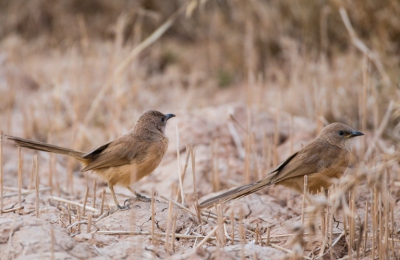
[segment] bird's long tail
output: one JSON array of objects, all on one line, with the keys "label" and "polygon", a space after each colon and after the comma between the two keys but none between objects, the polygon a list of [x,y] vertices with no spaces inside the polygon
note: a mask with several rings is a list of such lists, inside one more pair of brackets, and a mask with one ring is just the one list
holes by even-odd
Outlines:
[{"label": "bird's long tail", "polygon": [[70,156],[82,162],[86,162],[87,160],[88,159],[83,159],[82,157],[85,153],[75,150],[45,143],[44,142],[34,141],[22,138],[7,135],[3,135],[5,136],[10,140],[14,141],[18,146],[36,150],[48,152],[52,153],[63,154]]},{"label": "bird's long tail", "polygon": [[216,204],[221,203],[225,203],[231,200],[241,198],[250,194],[258,191],[271,184],[272,175],[271,175],[259,181],[249,184],[235,188],[223,193],[211,198],[204,201],[199,204],[200,209],[201,208],[208,208]]}]

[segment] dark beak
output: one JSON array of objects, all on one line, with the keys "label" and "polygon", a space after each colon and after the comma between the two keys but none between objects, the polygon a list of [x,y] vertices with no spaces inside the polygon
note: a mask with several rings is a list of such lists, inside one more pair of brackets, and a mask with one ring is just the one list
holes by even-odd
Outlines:
[{"label": "dark beak", "polygon": [[350,138],[358,136],[360,136],[365,135],[363,133],[359,131],[353,130],[350,135]]},{"label": "dark beak", "polygon": [[166,120],[170,120],[168,119],[172,118],[176,116],[173,114],[166,114]]}]

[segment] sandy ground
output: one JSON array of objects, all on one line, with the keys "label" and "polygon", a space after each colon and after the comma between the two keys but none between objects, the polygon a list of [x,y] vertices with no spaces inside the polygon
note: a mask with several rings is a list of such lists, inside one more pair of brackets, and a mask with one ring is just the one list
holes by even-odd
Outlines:
[{"label": "sandy ground", "polygon": [[[269,140],[274,134],[275,130],[273,113],[257,113],[246,110],[246,106],[239,104],[233,104],[211,109],[207,108],[185,113],[180,113],[168,127],[167,134],[170,138],[169,149],[160,166],[150,175],[132,186],[140,192],[149,196],[153,188],[157,193],[155,207],[154,224],[155,232],[164,234],[152,236],[152,216],[151,203],[133,200],[128,201],[131,209],[124,211],[116,211],[108,190],[102,182],[96,182],[96,211],[87,210],[84,217],[80,208],[55,201],[52,196],[59,197],[82,204],[87,184],[90,188],[87,205],[93,206],[93,175],[85,176],[78,171],[74,172],[74,194],[68,194],[66,184],[67,169],[64,158],[58,156],[53,179],[53,191],[40,191],[39,217],[35,217],[35,193],[21,196],[23,209],[18,212],[4,213],[0,216],[0,243],[1,259],[84,259],[243,259],[283,259],[295,254],[300,242],[296,237],[297,232],[309,232],[301,228],[302,196],[282,187],[270,187],[264,190],[223,206],[223,212],[229,219],[232,211],[237,219],[243,216],[243,223],[238,219],[234,225],[234,243],[217,232],[217,239],[211,239],[198,249],[201,238],[217,227],[217,219],[210,217],[203,217],[203,221],[199,223],[193,204],[195,197],[193,186],[193,177],[190,160],[185,164],[188,151],[186,145],[192,143],[195,147],[195,168],[197,196],[202,199],[213,194],[213,174],[218,174],[219,184],[221,191],[244,183],[244,163],[229,126],[233,126],[239,139],[243,144],[245,136],[239,125],[231,119],[230,114],[239,122],[246,122],[248,113],[252,116],[255,143],[262,143],[264,132]],[[290,153],[290,149],[298,149],[315,137],[315,128],[312,122],[304,118],[294,118],[292,128],[289,120],[280,122],[279,131],[279,141],[276,160],[280,161]],[[6,140],[4,147],[4,171],[6,187],[18,187],[17,175],[18,165],[15,146]],[[182,170],[186,169],[183,181],[183,192],[187,211],[174,204],[169,217],[169,202],[160,197],[170,197],[172,188],[179,185],[177,162],[177,140],[176,129],[179,130],[180,165]],[[48,187],[49,169],[51,157],[44,153],[39,153],[40,188]],[[319,240],[321,223],[314,223],[317,230],[301,245],[307,254],[321,244]],[[262,151],[252,154],[260,157],[260,165],[251,165],[251,179],[255,181],[268,172],[267,165],[260,155]],[[23,150],[24,162],[23,187],[28,188],[32,156],[35,152]],[[335,245],[335,257],[342,257],[347,251],[344,240]],[[18,207],[17,196],[7,196],[4,200],[4,208]],[[105,213],[99,217],[102,190],[106,188]],[[120,202],[132,195],[124,189],[116,188]],[[370,195],[361,193],[358,208],[362,219],[363,203]],[[172,224],[175,220],[176,239],[166,238],[165,233],[171,234]],[[334,238],[338,237],[344,228],[340,222],[334,229]],[[275,247],[265,245],[268,227],[270,227],[270,241]],[[231,224],[225,224],[228,237],[232,234]],[[88,215],[93,217],[88,231]],[[265,239],[261,244],[257,233]],[[134,232],[131,234],[121,234],[116,232]],[[5,194],[16,193],[6,189]],[[285,252],[285,248],[290,249],[289,253]],[[82,224],[77,225],[79,218]],[[176,191],[171,194],[176,197]]]}]

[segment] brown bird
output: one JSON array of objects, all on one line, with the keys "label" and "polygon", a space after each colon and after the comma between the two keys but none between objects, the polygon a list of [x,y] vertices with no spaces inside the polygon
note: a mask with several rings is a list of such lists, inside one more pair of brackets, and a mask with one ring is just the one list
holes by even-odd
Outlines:
[{"label": "brown bird", "polygon": [[257,182],[235,188],[226,192],[211,198],[199,204],[199,208],[207,208],[218,203],[224,203],[233,199],[240,198],[260,190],[269,185],[278,184],[297,190],[298,192],[302,192],[304,188],[304,176],[308,175],[308,185],[310,193],[315,193],[321,190],[321,186],[326,189],[330,187],[333,178],[340,178],[348,166],[350,159],[350,150],[351,138],[363,135],[362,132],[356,131],[344,124],[340,123],[332,123],[324,128],[317,138],[299,151],[293,154],[267,175],[267,177]]},{"label": "brown bird", "polygon": [[166,114],[153,110],[148,110],[141,115],[134,127],[130,132],[110,142],[103,145],[92,151],[87,153],[41,142],[11,136],[7,136],[8,139],[15,141],[18,146],[24,147],[41,151],[68,155],[78,160],[85,166],[82,170],[82,172],[93,170],[101,179],[107,183],[111,192],[114,202],[120,210],[128,208],[120,206],[115,195],[113,187],[118,184],[125,187],[135,194],[138,199],[149,200],[135,191],[129,186],[155,170],[161,161],[168,147],[168,139],[165,134],[165,128],[168,120],[176,115],[172,114]]}]

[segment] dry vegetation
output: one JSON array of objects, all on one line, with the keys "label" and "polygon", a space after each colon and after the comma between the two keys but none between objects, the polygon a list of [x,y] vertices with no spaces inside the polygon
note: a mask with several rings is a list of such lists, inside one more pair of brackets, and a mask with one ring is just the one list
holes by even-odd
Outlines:
[{"label": "dry vegetation", "polygon": [[[132,200],[128,211],[116,211],[105,185],[80,172],[80,165],[65,157],[19,149],[2,139],[1,167],[3,176],[0,224],[0,259],[69,259],[73,258],[114,259],[400,259],[400,169],[399,165],[400,115],[400,15],[400,3],[394,0],[372,1],[260,1],[193,1],[173,0],[116,1],[94,0],[87,1],[1,0],[0,6],[0,130],[5,133],[88,151],[127,132],[141,113],[150,108],[178,115],[168,125],[167,134],[170,138],[169,150],[158,170],[132,187],[149,196],[155,191],[155,202],[151,204]],[[198,199],[215,192],[260,179],[289,154],[314,138],[324,125],[335,121],[343,122],[366,133],[354,145],[354,162],[344,177],[326,194],[308,199],[283,187],[271,187],[242,199],[202,213],[196,211],[194,205]],[[116,189],[120,199],[131,196],[123,189]]]}]

